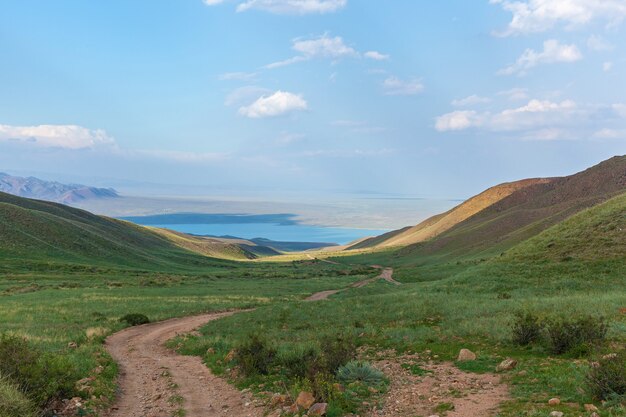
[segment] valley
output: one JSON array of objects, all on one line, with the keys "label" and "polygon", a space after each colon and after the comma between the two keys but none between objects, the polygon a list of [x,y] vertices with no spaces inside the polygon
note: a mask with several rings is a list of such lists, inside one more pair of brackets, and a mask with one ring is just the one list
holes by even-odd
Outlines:
[{"label": "valley", "polygon": [[[324,248],[292,253],[255,253],[238,242],[187,235],[95,215],[63,205],[0,194],[0,347],[5,354],[0,364],[6,402],[26,416],[34,416],[37,409],[60,415],[143,416],[305,414],[312,404],[297,408],[299,395],[309,392],[328,416],[358,415],[431,416],[545,416],[554,412],[575,415],[623,416],[625,408],[617,396],[600,397],[590,380],[594,367],[622,354],[626,332],[626,157],[616,157],[584,172],[560,179],[534,180],[496,188],[418,226],[345,247]],[[559,351],[554,345],[560,326],[582,326],[581,322],[600,333],[596,338],[574,341]],[[208,394],[215,414],[199,410],[191,387],[213,379],[229,393]],[[537,318],[537,338],[525,343],[514,342],[521,317]],[[16,351],[36,355],[41,370],[22,369]],[[127,395],[143,385],[138,377],[154,381],[154,390],[139,394],[143,400],[129,402]],[[138,348],[159,365],[142,366],[128,361]],[[365,380],[342,376],[357,364],[367,362]],[[154,324],[135,326],[128,314],[141,315]],[[516,365],[498,373],[496,367],[510,357]],[[14,392],[20,385],[30,387],[19,402]],[[463,348],[473,353],[469,361],[458,357]],[[48,384],[42,388],[39,372],[44,374]]]}]

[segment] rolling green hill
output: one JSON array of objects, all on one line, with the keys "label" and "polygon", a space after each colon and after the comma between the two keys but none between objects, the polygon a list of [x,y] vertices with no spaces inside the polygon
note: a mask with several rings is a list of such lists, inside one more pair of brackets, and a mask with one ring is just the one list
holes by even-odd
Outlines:
[{"label": "rolling green hill", "polygon": [[[425,258],[432,257],[449,260],[458,257],[486,257],[500,254],[513,246],[538,234],[550,227],[585,209],[602,203],[617,195],[626,191],[626,155],[612,158],[582,172],[571,176],[542,180],[531,180],[525,183],[517,183],[519,188],[503,198],[497,199],[491,204],[484,204],[483,208],[444,231],[433,236],[426,240],[411,244],[399,250],[396,255],[400,257]],[[468,212],[462,205],[451,211],[426,222],[421,228],[404,231],[415,235],[430,230],[446,221],[446,217],[454,215],[456,219],[460,219],[459,211]],[[377,248],[385,247],[385,242],[378,243]],[[391,238],[399,241],[398,234]]]},{"label": "rolling green hill", "polygon": [[[80,210],[54,203],[27,199],[0,192],[0,260],[5,263],[38,265],[49,268],[56,264],[79,264],[95,266],[108,266],[150,269],[179,269],[196,268],[205,265],[215,265],[217,261],[192,252],[176,245],[169,240],[146,228],[122,221],[99,216]],[[227,257],[233,257],[227,250]],[[215,251],[214,256],[221,254]]]}]

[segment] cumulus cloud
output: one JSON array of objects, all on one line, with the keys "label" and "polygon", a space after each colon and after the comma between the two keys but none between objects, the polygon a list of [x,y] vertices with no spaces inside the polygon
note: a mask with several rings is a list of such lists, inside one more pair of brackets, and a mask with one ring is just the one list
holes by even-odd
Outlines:
[{"label": "cumulus cloud", "polygon": [[359,55],[357,51],[350,46],[346,45],[342,37],[338,36],[332,37],[326,34],[319,37],[308,39],[298,38],[293,41],[292,49],[300,54],[286,60],[273,63],[266,66],[266,68],[270,69],[282,67],[300,62],[318,58],[333,59],[340,59],[346,57],[355,57]]},{"label": "cumulus cloud", "polygon": [[[334,12],[344,8],[347,4],[347,0],[248,0],[238,3],[237,11],[242,12],[253,9],[261,10],[277,14],[294,14],[298,15],[311,14],[321,14]],[[203,0],[206,5],[212,6],[224,3],[224,0]]]},{"label": "cumulus cloud", "polygon": [[516,87],[511,89],[498,92],[497,95],[506,97],[509,101],[518,101],[527,100],[529,97],[528,93],[528,89]]},{"label": "cumulus cloud", "polygon": [[475,111],[453,111],[455,112],[448,113],[436,118],[435,129],[441,132],[450,131],[455,131],[467,129],[471,127],[479,126],[482,123],[480,115]]},{"label": "cumulus cloud", "polygon": [[518,59],[515,63],[499,71],[499,75],[518,75],[523,76],[531,69],[539,65],[545,64],[562,63],[570,63],[578,61],[582,59],[582,54],[575,44],[568,45],[562,44],[557,40],[548,40],[543,43],[543,50],[539,52],[532,49],[527,49]]},{"label": "cumulus cloud", "polygon": [[268,96],[263,96],[259,98],[254,102],[248,106],[244,106],[239,109],[239,114],[249,118],[263,118],[281,116],[296,111],[302,111],[308,109],[308,104],[302,96],[288,92],[278,91],[273,94]]},{"label": "cumulus cloud", "polygon": [[415,79],[404,80],[394,76],[386,78],[383,83],[383,87],[386,95],[406,95],[404,96],[416,95],[420,93],[424,90],[424,86],[420,79]]},{"label": "cumulus cloud", "polygon": [[474,110],[454,111],[438,117],[435,121],[435,129],[441,132],[458,131],[473,129],[491,132],[506,132],[520,139],[551,140],[567,138],[575,139],[585,137],[595,137],[594,132],[598,131],[600,126],[606,130],[608,126],[623,126],[626,119],[626,105],[622,104],[604,105],[581,105],[571,100],[556,101],[532,99],[522,106],[491,111],[478,111]]},{"label": "cumulus cloud", "polygon": [[506,30],[495,34],[502,36],[543,32],[562,25],[567,29],[572,29],[586,25],[596,21],[603,22],[609,26],[614,26],[620,24],[626,16],[626,3],[622,0],[508,0],[489,0],[493,4],[498,4],[505,10],[512,14],[512,18]]},{"label": "cumulus cloud", "polygon": [[373,60],[380,61],[388,60],[390,57],[389,55],[383,54],[377,51],[369,51],[364,53],[364,57],[368,58]]},{"label": "cumulus cloud", "polygon": [[472,95],[461,99],[457,99],[453,100],[451,104],[456,107],[463,107],[490,103],[492,99],[476,95]]},{"label": "cumulus cloud", "polygon": [[22,126],[0,125],[0,142],[15,142],[30,143],[41,147],[50,148],[81,149],[94,148],[100,146],[111,146],[115,144],[114,139],[108,135],[105,131],[100,129],[94,130],[75,125],[50,125]]}]

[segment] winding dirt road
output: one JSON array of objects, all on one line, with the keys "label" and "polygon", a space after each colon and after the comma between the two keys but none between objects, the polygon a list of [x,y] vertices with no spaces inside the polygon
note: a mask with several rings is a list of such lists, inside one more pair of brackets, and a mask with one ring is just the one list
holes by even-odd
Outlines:
[{"label": "winding dirt road", "polygon": [[305,299],[305,301],[310,301],[308,302],[327,300],[331,296],[341,292],[345,291],[350,288],[361,288],[379,279],[382,279],[390,283],[397,285],[401,285],[401,283],[393,279],[393,268],[385,268],[378,266],[372,266],[378,269],[383,269],[380,275],[376,276],[376,277],[354,283],[346,288],[333,290],[329,290],[323,291],[316,293]]},{"label": "winding dirt road", "polygon": [[198,357],[184,356],[179,355],[164,346],[165,342],[179,334],[188,333],[211,321],[226,317],[236,313],[215,313],[169,320],[162,322],[128,328],[109,337],[104,345],[120,367],[120,377],[118,382],[121,390],[117,404],[109,413],[107,417],[171,417],[181,410],[185,410],[185,417],[215,417],[219,416],[240,417],[259,417],[263,415],[263,409],[255,407],[251,397],[244,395],[222,379],[214,376]]}]

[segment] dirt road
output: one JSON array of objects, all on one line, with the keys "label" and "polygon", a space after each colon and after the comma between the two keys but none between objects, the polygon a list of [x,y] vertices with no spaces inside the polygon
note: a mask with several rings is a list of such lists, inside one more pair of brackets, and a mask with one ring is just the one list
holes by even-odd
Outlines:
[{"label": "dirt road", "polygon": [[121,389],[117,403],[107,417],[169,417],[185,409],[185,417],[214,417],[218,416],[241,417],[259,417],[263,415],[262,409],[255,407],[251,398],[241,393],[222,379],[214,376],[198,357],[182,356],[163,346],[165,342],[179,334],[189,333],[210,321],[220,319],[235,313],[216,313],[170,320],[162,322],[128,328],[109,337],[106,341],[106,348],[120,367],[119,385]]},{"label": "dirt road", "polygon": [[401,283],[393,279],[393,268],[384,268],[376,266],[372,266],[383,270],[380,275],[376,276],[376,277],[354,283],[346,288],[334,290],[329,290],[323,291],[316,293],[305,299],[305,300],[310,302],[315,301],[320,301],[328,299],[329,297],[338,293],[346,290],[350,288],[360,288],[365,286],[379,279],[383,279],[388,282],[392,283],[396,285],[401,285]]}]

